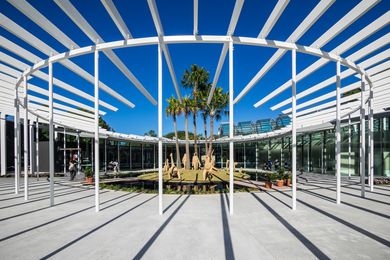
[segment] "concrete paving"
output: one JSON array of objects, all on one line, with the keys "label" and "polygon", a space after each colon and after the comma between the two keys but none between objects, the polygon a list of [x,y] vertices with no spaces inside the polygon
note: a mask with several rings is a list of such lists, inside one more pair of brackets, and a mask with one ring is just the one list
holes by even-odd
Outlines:
[{"label": "concrete paving", "polygon": [[342,205],[335,205],[335,180],[333,176],[326,176],[305,174],[299,177],[297,211],[291,211],[291,193],[287,191],[276,191],[249,193],[236,193],[234,199],[234,216],[228,216],[228,196],[224,194],[206,195],[164,195],[164,216],[158,216],[158,202],[156,194],[143,194],[101,190],[101,212],[95,214],[94,203],[94,191],[75,182],[69,182],[62,178],[57,178],[55,188],[55,207],[49,207],[47,180],[31,180],[30,201],[24,201],[23,194],[13,195],[13,178],[0,178],[0,259],[161,259],[355,259],[390,259],[390,186],[377,186],[374,192],[366,192],[366,198],[360,198],[360,188],[357,177],[350,180],[343,178],[342,185]]}]

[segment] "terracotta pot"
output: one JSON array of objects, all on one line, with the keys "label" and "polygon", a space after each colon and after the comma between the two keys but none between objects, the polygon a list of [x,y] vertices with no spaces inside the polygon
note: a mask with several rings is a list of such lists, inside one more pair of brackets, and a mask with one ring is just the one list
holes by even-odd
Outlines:
[{"label": "terracotta pot", "polygon": [[272,182],[268,181],[265,181],[265,185],[264,183],[265,188],[271,189],[272,187]]},{"label": "terracotta pot", "polygon": [[93,177],[86,177],[85,180],[86,184],[93,184]]},{"label": "terracotta pot", "polygon": [[291,186],[291,179],[287,179],[287,183],[286,184],[287,186]]},{"label": "terracotta pot", "polygon": [[278,187],[282,187],[284,184],[284,180],[277,180],[276,183],[277,188]]}]

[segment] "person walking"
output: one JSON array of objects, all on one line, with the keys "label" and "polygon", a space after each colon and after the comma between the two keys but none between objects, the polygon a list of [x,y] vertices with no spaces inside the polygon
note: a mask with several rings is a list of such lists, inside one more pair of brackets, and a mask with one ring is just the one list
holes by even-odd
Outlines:
[{"label": "person walking", "polygon": [[75,160],[71,160],[69,163],[70,180],[71,181],[73,181],[75,177],[76,173],[76,162]]}]

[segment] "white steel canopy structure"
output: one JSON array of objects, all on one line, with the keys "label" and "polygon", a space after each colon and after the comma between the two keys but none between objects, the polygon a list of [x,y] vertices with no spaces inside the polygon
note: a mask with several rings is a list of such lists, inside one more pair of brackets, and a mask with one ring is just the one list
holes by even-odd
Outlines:
[{"label": "white steel canopy structure", "polygon": [[[68,50],[61,53],[28,31],[5,14],[0,13],[0,26],[46,56],[39,57],[0,34],[0,47],[16,55],[20,60],[0,51],[0,113],[15,116],[15,192],[19,193],[20,157],[20,118],[24,119],[24,144],[28,143],[28,120],[48,123],[50,132],[50,149],[54,149],[54,125],[94,134],[95,142],[95,167],[96,211],[99,211],[99,138],[106,136],[127,139],[141,139],[159,144],[159,214],[162,214],[162,142],[170,142],[162,137],[162,55],[164,55],[177,97],[181,101],[181,95],[168,45],[179,44],[223,44],[222,49],[212,82],[212,87],[208,97],[210,103],[227,55],[229,64],[229,118],[230,132],[228,138],[217,140],[217,142],[229,142],[230,162],[234,161],[233,153],[234,143],[244,140],[255,140],[288,134],[292,134],[292,209],[296,209],[296,133],[335,124],[336,134],[336,157],[337,195],[336,202],[340,204],[340,127],[341,121],[351,117],[360,117],[361,125],[361,175],[362,197],[365,191],[365,168],[364,164],[365,144],[365,120],[368,115],[369,143],[368,158],[370,182],[369,186],[373,190],[373,115],[384,111],[389,106],[390,94],[389,33],[377,38],[373,37],[377,31],[387,28],[390,20],[390,10],[385,10],[369,24],[335,48],[329,51],[324,46],[348,28],[379,3],[379,0],[366,0],[358,3],[309,46],[301,45],[299,41],[321,17],[325,15],[336,0],[323,0],[318,3],[296,28],[286,40],[266,39],[289,4],[290,0],[278,0],[274,8],[256,37],[242,37],[235,34],[241,11],[245,4],[245,0],[236,0],[226,35],[202,35],[199,30],[199,6],[203,1],[194,0],[193,26],[191,35],[165,35],[155,0],[147,0],[148,5],[157,34],[149,37],[136,38],[131,33],[113,0],[100,0],[102,4],[123,37],[115,41],[106,42],[88,22],[69,0],[54,0],[56,4],[91,41],[92,45],[80,46],[40,12],[30,3],[24,0],[8,0],[8,2]],[[99,116],[107,113],[100,110],[100,105],[113,112],[118,109],[113,105],[99,99],[100,89],[129,107],[134,108],[134,104],[99,79],[99,55],[101,51],[151,103],[158,106],[158,138],[147,138],[108,132],[99,127]],[[292,124],[271,133],[242,136],[234,136],[234,105],[245,97],[253,88],[274,66],[287,52],[291,52],[291,78],[284,84],[274,89],[254,105],[255,108],[262,106],[291,87],[291,97],[271,107],[273,111],[291,104],[291,108],[284,109],[281,113],[288,114],[292,119]],[[114,51],[121,48],[134,48],[154,45],[158,47],[158,83],[157,100],[129,69]],[[243,89],[235,97],[234,74],[234,45],[243,45],[276,49],[276,51]],[[73,86],[55,77],[56,71],[54,64],[60,64],[94,85],[94,95],[89,94],[81,90],[80,86]],[[320,82],[313,86],[306,86],[304,90],[298,93],[296,84],[330,62],[334,62],[334,76]],[[94,75],[89,73],[70,59],[94,53]],[[297,73],[297,52],[320,58],[316,62]],[[59,87],[88,101],[94,102],[94,107],[72,99],[63,94],[55,93],[54,86]],[[54,205],[53,179],[54,175],[54,159],[52,151],[50,155],[51,205]],[[24,152],[25,199],[28,199],[28,174],[27,147]],[[234,163],[230,163],[230,213],[233,214],[233,171]],[[48,82],[48,89],[28,82],[35,77]],[[352,54],[344,55],[355,46],[369,38],[370,42]],[[336,89],[324,94],[318,91],[334,84]],[[352,76],[356,82],[344,86],[341,81]],[[310,95],[318,95],[298,105],[297,101]],[[357,88],[360,93],[349,95],[344,94]],[[48,67],[48,73],[43,72]]]}]

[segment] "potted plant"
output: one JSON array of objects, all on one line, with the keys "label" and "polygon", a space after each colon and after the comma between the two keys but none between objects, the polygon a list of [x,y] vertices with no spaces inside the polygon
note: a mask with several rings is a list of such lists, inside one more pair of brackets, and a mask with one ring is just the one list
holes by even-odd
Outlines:
[{"label": "potted plant", "polygon": [[277,174],[273,173],[268,173],[267,176],[267,180],[265,182],[265,188],[271,189],[272,187],[272,182],[274,182],[277,178]]},{"label": "potted plant", "polygon": [[276,186],[278,187],[282,187],[284,184],[284,169],[282,168],[280,169],[279,170],[277,175]]},{"label": "potted plant", "polygon": [[287,186],[291,186],[291,174],[287,173],[285,174],[284,175],[284,179],[286,187]]},{"label": "potted plant", "polygon": [[86,167],[84,171],[86,183],[89,184],[93,184],[93,171],[91,167]]}]

